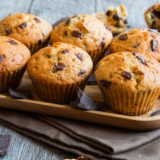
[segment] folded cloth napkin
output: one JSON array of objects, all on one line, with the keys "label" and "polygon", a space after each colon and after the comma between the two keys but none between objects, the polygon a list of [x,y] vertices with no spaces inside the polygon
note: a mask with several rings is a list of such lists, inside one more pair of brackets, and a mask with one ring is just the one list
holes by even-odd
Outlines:
[{"label": "folded cloth napkin", "polygon": [[[0,108],[0,122],[20,132],[49,144],[60,149],[73,153],[79,156],[83,155],[90,159],[97,160],[104,160],[111,159],[120,160],[124,159],[133,160],[160,160],[160,129],[144,132],[127,130],[108,126],[78,121],[61,118],[43,115],[35,114],[8,109]],[[69,18],[66,17],[54,24],[53,27],[65,20]]]},{"label": "folded cloth napkin", "polygon": [[40,140],[53,146],[58,148],[75,154],[79,156],[83,155],[90,159],[97,160],[113,159],[118,160],[122,159],[135,160],[139,159],[142,160],[160,160],[160,151],[159,153],[160,145],[160,129],[145,132],[135,131],[123,129],[96,124],[84,122],[49,116],[29,113],[26,112],[16,111],[9,109],[0,108],[0,122],[22,133]]}]

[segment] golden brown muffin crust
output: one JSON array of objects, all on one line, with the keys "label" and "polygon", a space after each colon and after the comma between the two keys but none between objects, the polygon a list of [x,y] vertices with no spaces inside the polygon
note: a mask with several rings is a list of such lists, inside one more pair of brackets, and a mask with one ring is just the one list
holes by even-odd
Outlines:
[{"label": "golden brown muffin crust", "polygon": [[109,28],[96,18],[90,15],[77,15],[60,24],[53,30],[51,34],[51,38],[50,38],[52,43],[57,42],[61,42],[70,43],[75,45],[81,48],[87,52],[87,53],[92,52],[98,50],[104,50],[107,48],[111,41],[113,37],[113,36]]},{"label": "golden brown muffin crust", "polygon": [[86,77],[91,73],[93,66],[92,60],[91,59],[89,55],[83,50],[75,46],[70,44],[57,42],[58,43],[53,43],[52,47],[47,47],[40,50],[32,56],[28,63],[27,68],[29,75],[33,75],[42,81],[48,83],[55,83],[59,84],[68,83],[68,84],[72,83],[77,82]]},{"label": "golden brown muffin crust", "polygon": [[19,13],[19,14],[12,15],[7,17],[1,21],[0,22],[0,36],[8,36],[12,38],[16,39],[28,46],[31,44],[41,44],[44,40],[48,39],[52,29],[52,27],[49,23],[38,17],[30,14]]},{"label": "golden brown muffin crust", "polygon": [[144,28],[138,28],[128,31],[122,33],[116,37],[115,38],[112,42],[110,46],[110,49],[111,53],[127,51],[136,52],[148,55],[149,56],[153,57],[157,60],[160,61],[160,35],[156,30],[152,30]]},{"label": "golden brown muffin crust", "polygon": [[105,80],[108,81],[108,88],[110,87],[117,88],[115,87],[121,88],[122,92],[124,90],[131,90],[132,92],[149,90],[152,89],[160,87],[160,66],[158,62],[155,59],[136,52],[119,52],[112,54],[104,58],[98,63],[97,70],[95,70],[95,75],[96,79],[100,86],[101,84],[102,86],[101,80]]},{"label": "golden brown muffin crust", "polygon": [[18,41],[14,39],[8,38],[10,37],[0,36],[0,72],[7,72],[5,71],[11,72],[17,70],[26,64],[29,59],[31,56],[31,54],[29,50],[25,45]]},{"label": "golden brown muffin crust", "polygon": [[146,22],[149,28],[153,28],[158,29],[159,33],[160,31],[160,3],[158,3],[154,5],[149,8],[145,11],[144,16]]},{"label": "golden brown muffin crust", "polygon": [[122,32],[126,30],[128,21],[127,21],[126,17],[127,19],[128,14],[127,10],[123,4],[119,5],[121,6],[113,7],[108,7],[107,9],[107,13],[103,12],[92,14],[94,16],[104,23],[105,24],[110,28],[111,28],[112,33],[114,34]]}]

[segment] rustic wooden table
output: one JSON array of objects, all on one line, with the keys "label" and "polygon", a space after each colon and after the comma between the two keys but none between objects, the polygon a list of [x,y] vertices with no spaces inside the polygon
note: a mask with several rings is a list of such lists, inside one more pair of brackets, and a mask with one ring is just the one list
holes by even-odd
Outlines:
[{"label": "rustic wooden table", "polygon": [[[116,6],[120,4],[124,4],[128,10],[129,14],[128,20],[130,28],[129,29],[143,27],[147,27],[143,17],[144,12],[147,8],[156,3],[160,2],[160,0],[103,0],[0,0],[0,20],[7,16],[11,14],[22,13],[30,13],[39,16],[47,21],[52,24],[61,18],[67,16],[72,16],[78,14],[85,14],[106,11],[107,6]],[[19,133],[13,130],[2,124],[0,124],[0,134],[13,134],[13,144],[11,152],[8,155],[0,157],[0,160],[62,160],[66,158],[74,158],[78,157],[74,155],[55,148],[39,141]]]}]

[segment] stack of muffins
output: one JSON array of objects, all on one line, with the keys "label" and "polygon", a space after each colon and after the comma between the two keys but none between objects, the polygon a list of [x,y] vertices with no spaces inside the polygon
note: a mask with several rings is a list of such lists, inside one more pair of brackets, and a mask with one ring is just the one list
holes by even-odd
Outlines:
[{"label": "stack of muffins", "polygon": [[[89,15],[77,15],[70,18],[57,26],[52,31],[52,26],[47,22],[40,18],[30,14],[20,14],[12,15],[0,21],[0,92],[7,92],[9,87],[18,88],[27,65],[27,70],[38,95],[43,101],[60,104],[68,104],[75,98],[77,87],[84,90],[88,79],[94,67],[94,74],[105,101],[109,108],[114,112],[126,115],[134,116],[143,114],[151,110],[160,93],[160,35],[156,29],[135,29],[122,33],[112,40],[113,36],[112,32],[116,34],[125,30],[127,22],[126,18],[128,14],[124,6],[121,5],[116,8],[110,7],[106,13],[100,13]],[[104,58],[104,55],[110,44],[111,54]],[[46,46],[50,39],[52,46]],[[110,29],[107,25],[111,27]]]}]

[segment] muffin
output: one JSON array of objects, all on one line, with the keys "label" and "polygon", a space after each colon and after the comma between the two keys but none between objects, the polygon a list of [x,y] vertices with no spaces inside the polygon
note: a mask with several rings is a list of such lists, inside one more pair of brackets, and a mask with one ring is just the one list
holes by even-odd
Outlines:
[{"label": "muffin", "polygon": [[27,46],[31,52],[31,54],[33,54],[41,48],[47,45],[52,28],[52,27],[49,23],[38,17],[30,14],[19,13],[21,14],[10,15],[12,16],[7,17],[1,21],[0,22],[0,36],[7,36],[15,39],[21,42]]},{"label": "muffin", "polygon": [[149,28],[153,28],[158,30],[160,33],[160,3],[159,3],[157,4],[156,4],[149,8],[145,11],[144,16],[146,22]]},{"label": "muffin", "polygon": [[98,61],[102,58],[104,54],[107,49],[108,45],[110,44],[113,37],[113,36],[110,30],[106,25],[96,18],[90,15],[77,15],[60,24],[52,30],[51,37],[50,39],[52,43],[57,42],[61,42],[70,43],[79,47],[86,51],[91,57],[93,61],[94,67]]},{"label": "muffin", "polygon": [[122,32],[126,30],[128,21],[127,20],[128,13],[126,8],[121,4],[120,6],[114,7],[109,7],[107,8],[107,12],[103,12],[92,14],[94,16],[105,24],[110,28],[111,28],[112,33],[115,34]]},{"label": "muffin", "polygon": [[70,44],[57,42],[58,43],[53,43],[52,47],[47,47],[40,50],[32,56],[27,65],[27,69],[36,91],[38,95],[43,101],[55,103],[60,104],[66,104],[70,103],[71,100],[75,98],[76,94],[76,91],[77,87],[81,88],[83,91],[92,70],[93,66],[93,63],[89,55],[83,50],[75,46]]},{"label": "muffin", "polygon": [[104,58],[97,64],[96,69],[94,75],[103,95],[105,101],[111,110],[117,113],[132,116],[136,116],[144,114],[151,110],[160,93],[160,65],[154,58],[146,56],[146,55],[135,52],[117,52],[108,56]]},{"label": "muffin", "polygon": [[25,71],[27,62],[31,56],[31,54],[29,50],[25,45],[18,41],[5,36],[0,36],[0,93],[7,92],[9,87],[14,88],[14,89],[18,87],[21,81],[23,75]]},{"label": "muffin", "polygon": [[155,58],[156,60],[160,61],[160,35],[157,30],[153,29],[139,28],[135,28],[137,29],[130,30],[122,33],[116,37],[115,38],[112,42],[110,46],[110,51],[111,53],[127,51],[134,52],[142,53]]}]

